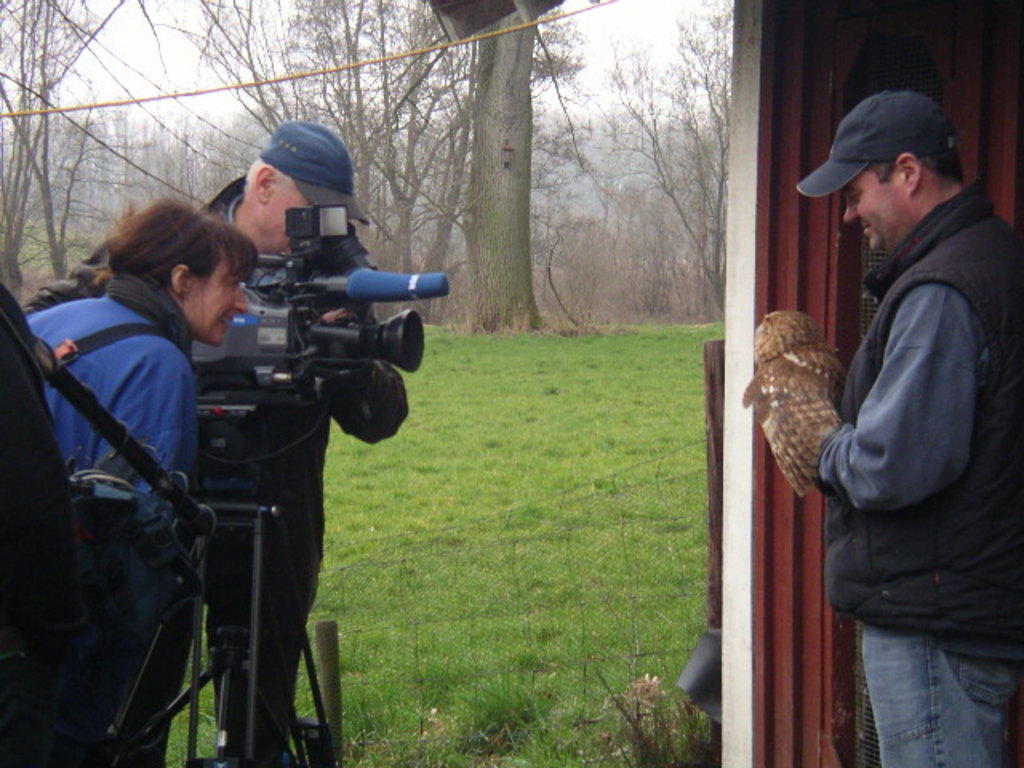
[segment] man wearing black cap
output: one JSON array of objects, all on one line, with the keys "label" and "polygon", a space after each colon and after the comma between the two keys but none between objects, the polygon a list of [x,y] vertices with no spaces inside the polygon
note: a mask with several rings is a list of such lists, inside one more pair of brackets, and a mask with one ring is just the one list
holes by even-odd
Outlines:
[{"label": "man wearing black cap", "polygon": [[840,615],[863,622],[862,657],[885,766],[1003,766],[1004,760],[1005,703],[1015,689],[1024,664],[1024,248],[976,186],[963,187],[952,126],[933,100],[912,91],[885,91],[860,102],[841,122],[828,160],[798,184],[798,191],[813,198],[842,191],[846,224],[860,223],[871,247],[888,251],[885,260],[866,275],[865,287],[880,303],[852,363],[840,410],[845,423],[823,440],[818,468],[821,487],[828,497],[825,578],[829,600]]},{"label": "man wearing black cap", "polygon": [[[322,478],[330,426],[324,409],[346,432],[370,444],[394,435],[407,415],[406,394],[400,373],[379,360],[354,384],[329,392],[325,404],[267,408],[246,438],[251,454],[261,457],[254,498],[279,506],[281,526],[270,532],[263,596],[263,627],[259,665],[260,705],[257,712],[255,757],[259,766],[283,766],[282,737],[291,726],[295,682],[306,621],[316,592],[324,528]],[[321,125],[290,120],[277,128],[245,177],[232,181],[207,207],[232,221],[253,240],[261,254],[285,253],[290,246],[285,230],[285,210],[312,205],[345,205],[350,221],[366,221],[355,200],[353,170],[348,150],[337,136]],[[184,672],[190,624],[185,612],[164,628],[120,725],[123,734],[132,734],[176,694]],[[244,546],[236,550],[215,540],[207,565],[214,587],[208,592],[209,626],[246,625],[249,570],[233,570],[234,563],[248,561]],[[97,294],[92,276],[106,265],[106,253],[98,252],[74,269],[70,279],[50,284],[29,301],[29,310],[38,310],[62,301]],[[228,755],[241,755],[244,732],[244,707],[238,706],[228,730]],[[117,764],[134,768],[163,765],[162,747]],[[366,254],[350,226],[348,253]],[[254,283],[274,279],[274,274],[255,274]],[[233,701],[244,701],[244,691],[236,689]]]}]

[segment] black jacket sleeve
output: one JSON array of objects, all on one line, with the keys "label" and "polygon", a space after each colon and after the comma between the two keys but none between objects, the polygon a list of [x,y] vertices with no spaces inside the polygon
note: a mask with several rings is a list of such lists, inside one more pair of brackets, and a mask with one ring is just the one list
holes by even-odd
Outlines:
[{"label": "black jacket sleeve", "polygon": [[367,443],[375,443],[396,433],[408,414],[408,406],[406,392],[402,377],[394,368],[380,361],[374,361],[368,368],[362,378],[334,383],[328,393],[330,414],[345,432]]},{"label": "black jacket sleeve", "polygon": [[106,281],[110,274],[109,265],[109,257],[105,249],[100,248],[83,261],[73,267],[67,278],[53,281],[40,289],[25,303],[27,313],[37,312],[68,301],[84,298],[93,298],[103,295]]},{"label": "black jacket sleeve", "polygon": [[22,352],[12,330],[26,340],[30,335],[13,297],[0,286],[0,308],[13,327],[0,321],[0,454],[0,626],[7,643],[19,633],[26,647],[59,653],[67,637],[84,619],[75,560],[67,478],[41,392],[41,380]]}]

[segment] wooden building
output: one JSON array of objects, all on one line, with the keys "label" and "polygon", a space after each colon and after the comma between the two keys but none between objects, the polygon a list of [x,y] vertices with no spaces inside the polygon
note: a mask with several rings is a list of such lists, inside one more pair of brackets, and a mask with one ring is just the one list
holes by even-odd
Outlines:
[{"label": "wooden building", "polygon": [[[730,768],[760,767],[875,766],[869,712],[856,675],[856,631],[851,622],[837,621],[825,602],[821,579],[823,503],[817,494],[796,500],[770,461],[764,443],[740,404],[742,389],[750,377],[753,328],[762,314],[775,309],[800,309],[822,324],[846,363],[852,355],[871,307],[860,303],[860,278],[873,254],[863,252],[860,228],[842,226],[839,196],[812,200],[797,195],[795,183],[825,159],[840,118],[865,95],[887,88],[915,88],[939,100],[956,125],[966,178],[979,178],[999,214],[1024,233],[1024,3],[1020,0],[736,0],[736,38],[730,170],[726,334],[726,369],[723,676],[723,759]],[[1024,766],[1024,724],[1013,730],[1017,766]]]}]

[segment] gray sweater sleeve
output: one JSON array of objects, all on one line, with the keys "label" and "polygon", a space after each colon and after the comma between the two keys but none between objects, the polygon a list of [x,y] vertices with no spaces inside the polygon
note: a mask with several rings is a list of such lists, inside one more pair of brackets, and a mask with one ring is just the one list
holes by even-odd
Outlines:
[{"label": "gray sweater sleeve", "polygon": [[981,323],[962,293],[944,284],[926,283],[909,290],[896,312],[884,354],[882,368],[859,413],[856,425],[844,424],[825,441],[819,463],[821,481],[858,508],[873,510],[898,509],[920,501],[958,479],[968,464],[977,390],[983,383],[989,356]]}]

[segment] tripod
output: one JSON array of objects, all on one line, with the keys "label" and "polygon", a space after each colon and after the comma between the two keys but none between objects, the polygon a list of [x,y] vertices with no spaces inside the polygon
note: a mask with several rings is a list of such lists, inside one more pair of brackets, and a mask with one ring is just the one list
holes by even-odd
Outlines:
[{"label": "tripod", "polygon": [[[162,731],[184,706],[191,701],[188,768],[244,768],[252,764],[258,677],[260,632],[260,599],[263,583],[263,538],[266,520],[273,517],[273,506],[246,504],[216,504],[222,511],[240,513],[251,531],[253,565],[248,626],[226,627],[214,634],[216,644],[209,668],[199,673],[203,599],[196,599],[192,619],[193,643],[193,670],[191,687],[168,704],[142,728],[110,753],[117,765],[121,756],[161,738]],[[0,311],[0,324],[9,333],[30,366],[36,368],[92,425],[154,491],[169,502],[175,511],[180,535],[195,536],[199,552],[205,553],[212,540],[217,519],[209,506],[198,504],[183,485],[176,482],[114,416],[101,405],[93,393],[66,370],[63,363],[74,355],[128,336],[156,333],[147,323],[116,326],[78,341],[63,359],[58,360],[47,346],[20,330],[7,314]],[[291,762],[298,768],[334,768],[336,763],[303,621],[298,623],[317,716],[314,722],[295,723],[291,729],[296,751],[289,751],[287,727],[281,739]],[[197,699],[200,688],[213,679],[220,680],[222,691],[218,705],[217,758],[196,758]],[[241,756],[234,755],[226,725],[237,708],[232,680],[241,677],[246,681],[245,740]],[[290,577],[295,593],[299,594],[293,568]],[[188,576],[188,563],[180,563],[183,578]],[[203,572],[208,561],[202,557]]]},{"label": "tripod", "polygon": [[[212,539],[199,539],[195,548],[201,553],[200,568],[205,600],[196,600],[191,619],[191,677],[189,686],[148,719],[135,733],[123,737],[115,765],[133,765],[133,755],[160,742],[173,717],[189,706],[186,768],[248,768],[254,764],[258,715],[264,714],[263,723],[270,723],[282,753],[295,768],[335,768],[336,762],[308,640],[301,626],[303,651],[316,717],[312,720],[293,721],[290,728],[277,721],[261,699],[259,686],[262,651],[262,599],[268,535],[280,522],[278,508],[252,502],[210,502],[218,515],[219,526]],[[223,607],[226,600],[237,603],[240,572],[225,560],[237,560],[239,547],[247,547],[251,556],[246,617],[236,610],[224,611],[230,620],[208,628],[209,660],[205,667],[200,664],[204,605]],[[217,737],[212,757],[198,757],[199,715],[198,708],[199,692],[212,680],[218,691],[215,715]],[[232,574],[227,583],[218,577],[217,570]],[[142,684],[148,660],[135,688]],[[133,691],[123,709],[127,709],[137,691]],[[151,657],[158,647],[159,637],[150,650]]]}]

